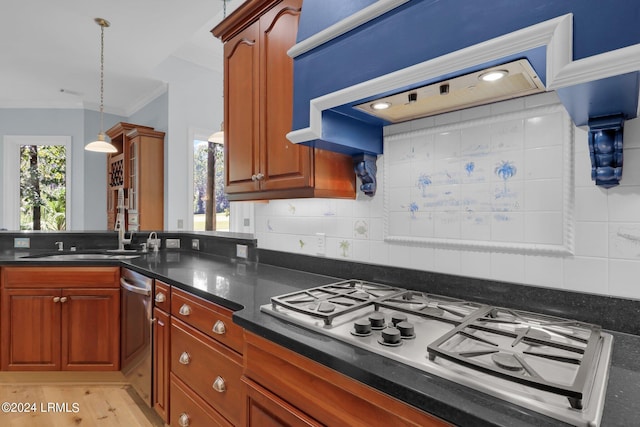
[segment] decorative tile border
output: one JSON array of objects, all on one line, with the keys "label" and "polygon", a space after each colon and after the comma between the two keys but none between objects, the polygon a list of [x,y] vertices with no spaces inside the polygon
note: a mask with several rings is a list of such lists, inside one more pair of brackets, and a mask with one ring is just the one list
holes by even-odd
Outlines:
[{"label": "decorative tile border", "polygon": [[[385,241],[463,249],[567,255],[573,253],[573,173],[574,167],[573,126],[562,106],[556,104],[439,126],[424,128],[385,137],[384,176],[384,237]],[[535,162],[539,167],[547,162],[555,167],[542,172],[543,179],[537,179],[532,165],[527,165],[525,157],[537,154],[542,149],[560,154],[561,159],[550,158]],[[559,123],[557,130],[548,125],[543,141],[538,141],[534,132],[527,137],[526,123],[545,119]],[[410,174],[412,180],[396,179],[387,173],[400,167]]]}]

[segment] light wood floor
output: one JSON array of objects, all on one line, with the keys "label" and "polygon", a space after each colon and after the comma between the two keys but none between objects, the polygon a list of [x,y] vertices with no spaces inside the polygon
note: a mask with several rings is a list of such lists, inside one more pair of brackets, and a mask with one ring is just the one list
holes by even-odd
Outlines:
[{"label": "light wood floor", "polygon": [[[156,427],[164,425],[152,410],[148,408],[119,375],[101,375],[81,373],[47,373],[4,373],[0,374],[0,403],[2,407],[0,414],[0,427],[114,427],[125,426]],[[17,412],[6,412],[6,402],[12,405]],[[28,404],[29,412],[23,407]]]}]

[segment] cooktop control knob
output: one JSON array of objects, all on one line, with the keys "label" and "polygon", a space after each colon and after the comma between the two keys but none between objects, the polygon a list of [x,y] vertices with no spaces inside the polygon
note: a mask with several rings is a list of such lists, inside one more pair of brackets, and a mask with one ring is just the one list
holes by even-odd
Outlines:
[{"label": "cooktop control knob", "polygon": [[379,339],[379,343],[384,345],[391,346],[398,346],[402,344],[401,339],[401,335],[400,331],[396,328],[392,327],[388,327],[383,329],[381,333],[381,338]]},{"label": "cooktop control knob", "polygon": [[401,322],[407,321],[407,315],[403,313],[397,312],[396,312],[392,314],[392,318],[391,319],[394,326]]},{"label": "cooktop control knob", "polygon": [[404,322],[399,322],[396,326],[396,327],[400,332],[402,340],[403,339],[410,339],[415,338],[414,325],[411,323],[407,321],[402,321]]},{"label": "cooktop control knob", "polygon": [[354,322],[354,328],[352,334],[358,336],[367,336],[371,334],[372,332],[371,326],[371,322],[367,319],[359,319]]},{"label": "cooktop control knob", "polygon": [[370,321],[372,329],[376,330],[380,330],[384,329],[385,325],[385,318],[383,314],[377,311],[373,312],[369,316],[368,320]]}]

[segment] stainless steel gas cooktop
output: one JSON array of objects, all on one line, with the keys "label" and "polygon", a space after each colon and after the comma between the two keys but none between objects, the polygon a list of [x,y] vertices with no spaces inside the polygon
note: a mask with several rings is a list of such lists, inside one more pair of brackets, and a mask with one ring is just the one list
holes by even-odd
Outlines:
[{"label": "stainless steel gas cooktop", "polygon": [[262,311],[300,326],[319,332],[400,362],[576,426],[598,426],[602,416],[612,345],[612,335],[602,332],[599,326],[557,317],[487,305],[358,280],[349,280],[274,297],[270,303],[261,307]]}]

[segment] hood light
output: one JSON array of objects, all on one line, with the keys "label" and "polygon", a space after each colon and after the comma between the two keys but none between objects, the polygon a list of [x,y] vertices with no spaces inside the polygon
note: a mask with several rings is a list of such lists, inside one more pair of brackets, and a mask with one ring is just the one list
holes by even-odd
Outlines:
[{"label": "hood light", "polygon": [[486,72],[479,75],[478,78],[483,81],[490,82],[496,81],[499,80],[508,75],[508,71],[506,70],[492,70],[487,72]]},{"label": "hood light", "polygon": [[389,108],[392,104],[388,102],[376,102],[372,104],[371,103],[371,108],[373,108],[375,110],[384,110]]},{"label": "hood light", "polygon": [[[544,86],[529,63],[525,58],[516,61],[499,65],[495,65],[489,68],[431,83],[375,99],[369,99],[361,104],[357,104],[353,107],[365,113],[391,123],[397,123],[477,106],[528,95],[545,91]],[[487,81],[501,76],[507,78],[497,81]]]}]

